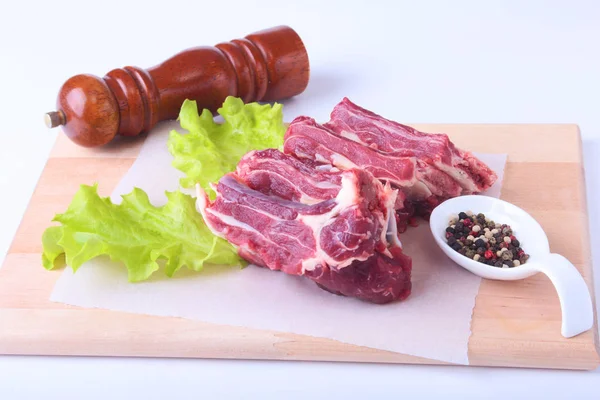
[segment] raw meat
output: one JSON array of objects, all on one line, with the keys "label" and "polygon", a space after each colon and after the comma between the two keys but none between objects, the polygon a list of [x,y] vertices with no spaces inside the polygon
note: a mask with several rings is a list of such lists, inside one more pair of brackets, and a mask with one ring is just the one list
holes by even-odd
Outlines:
[{"label": "raw meat", "polygon": [[321,287],[333,293],[359,298],[363,300],[379,304],[383,304],[396,300],[403,300],[409,296],[411,287],[411,269],[412,261],[398,246],[390,247],[391,257],[378,253],[365,261],[352,263],[349,267],[337,270],[324,266],[320,266],[311,271],[307,271],[306,275]]},{"label": "raw meat", "polygon": [[284,199],[298,201],[305,204],[312,204],[324,200],[335,198],[340,190],[342,173],[339,169],[326,165],[320,166],[316,163],[309,160],[300,160],[274,149],[268,149],[260,151],[253,151],[244,156],[237,166],[236,173],[248,186],[265,194],[278,196]]},{"label": "raw meat", "polygon": [[376,177],[400,189],[406,195],[407,201],[398,205],[399,214],[408,218],[414,213],[427,217],[431,210],[443,200],[460,195],[478,193],[490,187],[497,178],[495,173],[470,153],[456,148],[446,135],[424,133],[407,126],[391,121],[360,107],[345,98],[332,111],[330,121],[323,125],[316,123],[314,119],[307,117],[297,117],[290,125],[285,136],[284,152],[299,157],[322,163],[329,163],[340,169],[357,168],[369,171]]},{"label": "raw meat", "polygon": [[412,261],[401,249],[398,232],[403,232],[415,215],[427,216],[440,201],[463,194],[478,193],[490,187],[496,179],[496,174],[470,153],[456,148],[445,135],[428,134],[386,119],[354,104],[346,98],[332,110],[331,120],[323,126],[310,117],[298,117],[290,125],[285,136],[284,153],[274,149],[250,152],[240,161],[235,172],[225,176],[214,186],[216,198],[212,203],[205,194],[199,192],[198,207],[211,231],[235,245],[243,258],[260,266],[310,278],[325,290],[375,303],[386,303],[410,295]]},{"label": "raw meat", "polygon": [[212,203],[203,192],[198,195],[198,207],[211,231],[237,246],[239,254],[252,263],[294,275],[305,275],[329,291],[377,303],[383,303],[407,297],[410,292],[411,259],[402,253],[396,233],[386,235],[388,226],[394,226],[393,212],[397,191],[375,179],[370,173],[356,169],[343,171],[311,162],[304,163],[275,149],[248,153],[240,162],[236,172],[224,176],[214,188],[218,196]]},{"label": "raw meat", "polygon": [[[451,194],[455,194],[457,190],[452,183],[456,183],[460,187],[459,194],[477,193],[489,188],[497,178],[496,174],[483,163],[470,153],[456,148],[446,134],[432,134],[420,132],[413,128],[384,118],[351,102],[348,98],[344,98],[332,111],[330,121],[325,125],[340,136],[348,138],[385,154],[392,154],[398,157],[415,157],[421,174],[420,178],[432,194],[445,197]],[[452,179],[447,179],[446,174]]]}]

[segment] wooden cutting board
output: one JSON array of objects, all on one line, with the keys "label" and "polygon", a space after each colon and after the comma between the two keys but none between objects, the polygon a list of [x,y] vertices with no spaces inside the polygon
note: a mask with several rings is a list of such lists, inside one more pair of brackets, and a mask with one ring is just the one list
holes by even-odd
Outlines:
[{"label": "wooden cutting board", "polygon": [[[127,356],[343,361],[434,364],[438,361],[340,343],[332,340],[285,333],[216,325],[177,318],[147,316],[95,309],[86,309],[54,303],[47,300],[61,271],[48,272],[41,267],[41,235],[55,214],[64,211],[80,184],[99,182],[99,194],[108,196],[136,158],[144,138],[121,140],[103,149],[86,149],[75,146],[61,133],[52,151],[0,272],[0,354]],[[580,135],[576,125],[419,125],[415,128],[428,132],[447,132],[457,145],[475,152],[506,153],[508,157],[501,198],[522,207],[536,218],[548,234],[552,251],[563,254],[575,264],[593,291],[593,284],[588,234],[588,225]],[[549,280],[542,273],[525,280],[509,282],[483,280],[476,300],[469,343],[469,358],[472,365],[580,369],[594,369],[599,365],[597,327],[574,338],[566,339],[560,335],[561,315],[558,298]]]}]

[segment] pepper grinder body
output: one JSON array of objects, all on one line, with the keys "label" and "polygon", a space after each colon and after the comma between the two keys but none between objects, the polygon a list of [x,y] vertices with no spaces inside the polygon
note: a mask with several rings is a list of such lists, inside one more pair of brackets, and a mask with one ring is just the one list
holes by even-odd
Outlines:
[{"label": "pepper grinder body", "polygon": [[220,107],[227,96],[241,97],[244,102],[280,100],[294,96],[304,91],[309,80],[309,62],[305,48],[298,34],[287,26],[280,26],[251,34],[244,38],[221,43],[213,47],[207,46],[188,49],[147,70],[130,66],[112,70],[102,78],[92,75],[77,75],[66,81],[61,88],[57,100],[57,112],[47,113],[47,122],[50,127],[62,125],[64,133],[74,142],[85,147],[101,146],[111,141],[115,135],[134,136],[148,131],[159,121],[176,118],[184,99],[196,100],[199,109],[206,108],[214,112]]}]

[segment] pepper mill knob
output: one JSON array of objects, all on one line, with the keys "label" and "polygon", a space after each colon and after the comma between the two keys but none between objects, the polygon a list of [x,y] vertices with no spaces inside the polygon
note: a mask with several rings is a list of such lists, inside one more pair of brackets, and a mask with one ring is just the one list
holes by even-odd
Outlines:
[{"label": "pepper mill knob", "polygon": [[64,125],[63,131],[71,140],[79,145],[87,147],[94,147],[106,144],[112,140],[118,132],[119,126],[119,106],[113,94],[104,80],[92,75],[76,75],[67,80],[63,85],[59,93],[57,104],[58,111],[47,113],[46,120],[50,127]]},{"label": "pepper mill knob", "polygon": [[116,135],[133,136],[149,131],[158,121],[177,118],[182,102],[187,99],[196,100],[200,109],[205,108],[215,112],[228,95],[240,97],[246,102],[259,101],[274,101],[294,96],[304,91],[309,80],[309,62],[305,47],[297,33],[288,26],[280,26],[251,34],[244,38],[221,43],[213,47],[205,46],[186,50],[147,70],[129,66],[112,70],[102,78],[92,75],[77,75],[67,80],[60,89],[56,104],[57,110],[45,114],[46,125],[51,128],[59,126],[71,140],[81,146],[94,147],[109,143]]}]

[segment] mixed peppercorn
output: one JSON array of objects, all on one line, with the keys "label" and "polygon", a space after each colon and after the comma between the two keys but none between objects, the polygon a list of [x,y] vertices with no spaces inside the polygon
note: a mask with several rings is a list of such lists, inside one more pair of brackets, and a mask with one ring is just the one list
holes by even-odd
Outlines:
[{"label": "mixed peppercorn", "polygon": [[524,252],[519,241],[514,235],[509,225],[496,223],[481,213],[475,215],[469,211],[459,213],[457,217],[451,219],[445,233],[446,239],[449,246],[459,253],[481,263],[500,268],[512,268],[523,264],[529,259],[529,255]]}]

